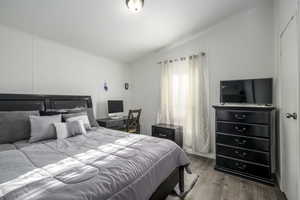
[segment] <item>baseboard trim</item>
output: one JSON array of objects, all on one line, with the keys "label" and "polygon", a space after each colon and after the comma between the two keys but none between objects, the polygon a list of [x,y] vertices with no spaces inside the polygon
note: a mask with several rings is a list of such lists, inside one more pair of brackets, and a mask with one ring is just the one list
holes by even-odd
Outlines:
[{"label": "baseboard trim", "polygon": [[183,150],[188,154],[198,156],[211,159],[215,159],[216,158],[214,153],[196,153],[192,151],[187,150]]},{"label": "baseboard trim", "polygon": [[269,185],[274,187],[276,186],[276,182],[275,177],[273,174],[272,178],[268,179],[254,176],[246,175],[248,174],[241,173],[237,171],[221,167],[215,166],[215,170],[219,171],[240,177],[253,181],[258,182]]}]

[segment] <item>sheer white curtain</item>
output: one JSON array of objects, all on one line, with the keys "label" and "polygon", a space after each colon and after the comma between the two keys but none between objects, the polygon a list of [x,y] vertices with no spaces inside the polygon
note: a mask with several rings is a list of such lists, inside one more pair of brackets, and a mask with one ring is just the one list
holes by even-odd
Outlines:
[{"label": "sheer white curtain", "polygon": [[199,153],[208,153],[210,150],[209,117],[208,92],[207,70],[205,64],[205,58],[199,55],[195,55],[183,60],[172,62],[170,61],[166,62],[162,62],[161,84],[161,107],[158,119],[160,123],[169,123],[183,126],[184,149],[190,152]]}]

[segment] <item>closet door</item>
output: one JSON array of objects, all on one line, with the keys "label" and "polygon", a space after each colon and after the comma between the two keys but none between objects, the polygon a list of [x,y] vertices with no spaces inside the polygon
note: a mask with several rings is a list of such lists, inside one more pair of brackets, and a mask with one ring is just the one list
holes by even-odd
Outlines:
[{"label": "closet door", "polygon": [[288,25],[286,29],[281,36],[281,60],[280,73],[281,97],[280,120],[281,132],[282,152],[281,157],[283,165],[282,178],[284,179],[283,184],[284,188],[283,188],[288,200],[299,200],[300,198],[298,190],[300,182],[299,179],[299,152],[300,154],[299,145],[299,123],[298,119],[299,101],[299,62],[298,35],[297,17],[294,18]]}]

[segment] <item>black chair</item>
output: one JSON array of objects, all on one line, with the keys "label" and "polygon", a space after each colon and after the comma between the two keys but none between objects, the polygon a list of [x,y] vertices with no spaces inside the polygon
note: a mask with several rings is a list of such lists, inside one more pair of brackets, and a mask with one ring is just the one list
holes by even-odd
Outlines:
[{"label": "black chair", "polygon": [[139,134],[140,132],[140,118],[142,110],[143,109],[137,109],[135,110],[129,110],[128,119],[127,118],[126,128],[126,132]]}]

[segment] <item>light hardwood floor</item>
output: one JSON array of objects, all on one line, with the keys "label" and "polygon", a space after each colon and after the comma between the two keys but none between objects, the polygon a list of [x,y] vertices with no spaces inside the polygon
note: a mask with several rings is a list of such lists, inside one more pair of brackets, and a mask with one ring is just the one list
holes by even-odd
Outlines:
[{"label": "light hardwood floor", "polygon": [[199,179],[192,190],[185,198],[185,200],[285,200],[282,194],[277,187],[273,187],[258,183],[220,172],[214,170],[214,161],[209,159],[193,156],[189,156],[191,160],[191,168],[193,172],[199,175]]}]

